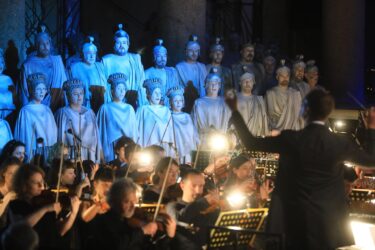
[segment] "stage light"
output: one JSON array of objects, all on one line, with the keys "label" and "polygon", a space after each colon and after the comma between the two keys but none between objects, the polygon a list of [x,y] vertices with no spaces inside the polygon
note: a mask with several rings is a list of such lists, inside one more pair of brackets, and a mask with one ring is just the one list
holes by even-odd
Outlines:
[{"label": "stage light", "polygon": [[226,198],[230,206],[234,208],[238,208],[244,206],[247,201],[246,197],[243,193],[239,192],[232,192],[234,193],[230,193]]},{"label": "stage light", "polygon": [[352,168],[356,166],[352,163],[350,162],[344,162],[344,165],[349,168]]},{"label": "stage light", "polygon": [[229,146],[228,139],[224,134],[215,133],[217,134],[212,134],[209,139],[209,146],[211,150],[216,151],[223,151],[228,150]]},{"label": "stage light", "polygon": [[340,120],[337,120],[335,123],[335,127],[337,128],[341,128],[345,126],[346,125],[344,121]]},{"label": "stage light", "polygon": [[138,158],[138,162],[140,166],[146,166],[150,165],[152,161],[152,157],[150,153],[146,152],[141,152],[143,151],[139,152]]},{"label": "stage light", "polygon": [[350,224],[353,234],[355,242],[355,246],[361,247],[359,248],[365,250],[375,249],[375,241],[374,243],[375,235],[375,225],[358,221],[351,221]]}]

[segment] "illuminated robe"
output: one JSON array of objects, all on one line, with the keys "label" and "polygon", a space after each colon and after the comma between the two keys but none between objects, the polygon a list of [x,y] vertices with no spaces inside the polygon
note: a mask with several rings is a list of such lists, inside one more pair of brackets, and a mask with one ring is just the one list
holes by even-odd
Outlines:
[{"label": "illuminated robe", "polygon": [[0,119],[5,119],[16,108],[13,101],[13,93],[9,90],[14,87],[12,80],[9,76],[2,74],[0,74]]},{"label": "illuminated robe", "polygon": [[0,118],[0,154],[2,150],[6,143],[9,143],[7,142],[13,139],[13,138],[11,130],[7,121]]},{"label": "illuminated robe", "polygon": [[151,67],[146,70],[145,71],[145,77],[146,79],[159,78],[161,81],[163,87],[162,90],[161,88],[163,101],[165,106],[170,107],[169,100],[169,98],[166,98],[166,94],[169,89],[173,87],[177,87],[179,86],[179,82],[177,73],[176,69],[172,67],[168,67],[160,68]]},{"label": "illuminated robe", "polygon": [[189,80],[190,81],[191,81],[198,92],[200,97],[206,96],[205,95],[205,80],[207,73],[206,68],[204,64],[198,62],[192,63],[188,63],[184,61],[182,61],[176,65],[176,68],[181,86],[186,87]]},{"label": "illuminated robe", "polygon": [[100,139],[103,150],[105,162],[109,162],[115,159],[114,146],[116,142],[120,137],[125,136],[131,138],[136,142],[138,138],[137,124],[136,117],[133,107],[131,105],[121,102],[110,102],[101,106],[98,112],[97,117],[97,123],[98,123]]},{"label": "illuminated robe", "polygon": [[[82,106],[80,114],[72,109],[68,106],[65,107],[60,109],[56,112],[55,117],[58,128],[58,142],[64,142],[64,144],[69,146],[69,154],[71,158],[75,158],[74,145],[74,141],[78,144],[81,144],[81,160],[91,160],[96,163],[99,163],[100,159],[101,145],[99,139],[99,134],[95,115],[93,111]],[[75,141],[72,134],[67,131],[72,128],[72,131],[76,137]]]},{"label": "illuminated robe", "polygon": [[124,73],[128,79],[126,83],[126,90],[136,90],[138,93],[138,107],[149,103],[146,97],[146,91],[143,87],[143,83],[145,79],[144,69],[142,64],[140,55],[138,54],[127,53],[125,56],[121,56],[114,54],[107,54],[102,58],[102,62],[104,66],[104,71],[107,80],[111,74],[116,73]]},{"label": "illuminated robe", "polygon": [[16,123],[14,136],[16,140],[23,142],[26,146],[25,151],[30,160],[33,156],[37,147],[36,141],[39,137],[43,139],[44,152],[45,159],[47,159],[49,148],[54,145],[57,141],[57,127],[54,118],[53,114],[48,106],[41,104],[37,104],[29,103],[21,109]]},{"label": "illuminated robe", "polygon": [[28,75],[39,72],[44,74],[46,77],[46,86],[49,91],[42,103],[50,107],[52,111],[56,110],[60,107],[64,106],[64,96],[62,88],[63,83],[67,80],[63,63],[61,57],[57,55],[58,56],[50,56],[43,58],[35,56],[28,57],[22,66],[21,71],[21,80],[20,85],[18,91],[22,105],[23,106],[28,104],[30,96],[28,87],[27,80]]},{"label": "illuminated robe", "polygon": [[162,146],[166,151],[166,155],[173,155],[173,149],[169,147],[169,143],[174,143],[173,136],[173,130],[171,118],[171,114],[168,108],[164,106],[160,105],[146,105],[139,108],[136,114],[138,126],[139,139],[138,143],[143,147],[149,146],[154,144]]},{"label": "illuminated robe", "polygon": [[199,142],[199,138],[198,133],[194,125],[190,115],[184,112],[175,113],[177,112],[172,112],[172,116],[174,128],[175,139],[180,160],[180,163],[186,162],[187,163],[191,162],[191,157],[190,152],[197,149],[197,146]]},{"label": "illuminated robe", "polygon": [[228,127],[228,123],[230,116],[230,110],[226,105],[222,97],[218,97],[214,98],[205,96],[196,100],[194,104],[193,109],[191,114],[194,125],[196,127],[199,134],[201,143],[206,146],[207,140],[207,136],[211,129],[213,128],[220,132],[226,132]]},{"label": "illuminated robe", "polygon": [[266,136],[269,134],[268,119],[265,104],[263,98],[264,97],[252,95],[250,96],[245,96],[240,93],[238,95],[238,109],[242,116],[247,126],[251,133],[255,136]]},{"label": "illuminated robe", "polygon": [[76,62],[68,70],[70,79],[76,78],[82,81],[85,85],[85,99],[83,105],[88,108],[92,108],[96,112],[103,103],[107,103],[111,101],[110,89],[108,86],[102,62],[96,62],[92,65],[82,62]]},{"label": "illuminated robe", "polygon": [[280,86],[276,86],[266,92],[266,100],[267,112],[269,117],[270,127],[273,129],[282,130],[287,129],[298,130],[303,128],[303,121],[300,116],[301,102],[301,97],[300,93],[292,88],[281,88]]}]

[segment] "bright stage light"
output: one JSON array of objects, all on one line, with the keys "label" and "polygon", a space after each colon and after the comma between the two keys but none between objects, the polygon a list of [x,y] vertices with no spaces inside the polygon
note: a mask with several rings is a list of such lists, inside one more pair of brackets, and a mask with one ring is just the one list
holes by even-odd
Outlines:
[{"label": "bright stage light", "polygon": [[233,192],[228,195],[227,198],[226,198],[230,206],[234,208],[238,208],[244,205],[245,205],[246,201],[246,197],[247,198],[243,193],[239,192]]},{"label": "bright stage light", "polygon": [[138,158],[138,162],[140,166],[146,166],[150,165],[152,161],[152,157],[150,153],[144,152],[139,152]]},{"label": "bright stage light", "polygon": [[366,250],[375,249],[375,241],[374,243],[375,235],[375,225],[358,221],[351,221],[350,225],[352,230],[356,246],[360,247],[360,249]]},{"label": "bright stage light", "polygon": [[223,151],[228,150],[229,146],[228,139],[224,134],[213,134],[209,139],[209,146],[211,150],[218,151]]},{"label": "bright stage light", "polygon": [[335,120],[335,127],[337,128],[341,128],[345,126],[345,122],[341,120],[337,120],[336,122]]}]

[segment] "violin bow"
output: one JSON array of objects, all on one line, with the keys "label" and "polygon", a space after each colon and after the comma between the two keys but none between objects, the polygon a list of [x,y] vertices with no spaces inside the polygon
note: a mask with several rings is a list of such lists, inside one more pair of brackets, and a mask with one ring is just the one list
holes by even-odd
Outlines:
[{"label": "violin bow", "polygon": [[156,207],[153,218],[153,222],[155,222],[157,217],[160,210],[161,203],[164,195],[165,193],[166,185],[168,177],[172,162],[173,158],[171,157],[170,157],[167,170],[163,181],[162,187]]}]

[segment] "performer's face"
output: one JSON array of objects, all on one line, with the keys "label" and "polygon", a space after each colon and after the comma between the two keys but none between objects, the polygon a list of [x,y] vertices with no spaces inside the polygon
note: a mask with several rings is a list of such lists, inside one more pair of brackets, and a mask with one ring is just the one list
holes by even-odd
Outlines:
[{"label": "performer's face", "polygon": [[188,61],[196,62],[198,59],[200,52],[200,46],[197,44],[192,44],[194,45],[190,45],[186,50],[186,56]]},{"label": "performer's face", "polygon": [[84,58],[84,62],[90,65],[94,64],[96,61],[96,56],[97,52],[95,48],[93,46],[89,46],[84,52],[83,54]]},{"label": "performer's face", "polygon": [[41,102],[44,98],[47,92],[47,88],[46,88],[45,84],[41,83],[39,84],[38,84],[35,88],[33,92],[33,99],[39,102]]},{"label": "performer's face", "polygon": [[185,178],[180,184],[180,186],[183,191],[183,197],[184,201],[189,202],[193,202],[203,194],[203,189],[205,184],[205,180],[203,175],[190,174],[190,175]]},{"label": "performer's face", "polygon": [[124,84],[117,84],[114,90],[114,96],[117,101],[122,101],[124,99],[126,91],[126,88]]},{"label": "performer's face", "polygon": [[288,86],[290,80],[290,76],[288,72],[284,70],[280,72],[279,72],[277,76],[278,84],[281,86]]},{"label": "performer's face", "polygon": [[39,57],[47,57],[50,53],[51,48],[50,39],[47,37],[41,37],[38,42],[37,45],[37,53]]},{"label": "performer's face", "polygon": [[39,173],[34,173],[29,179],[27,183],[27,190],[24,190],[32,197],[39,196],[44,189],[44,181],[43,176]]},{"label": "performer's face", "polygon": [[156,88],[153,92],[150,98],[150,101],[152,105],[159,105],[161,100],[162,94],[160,88]]},{"label": "performer's face", "polygon": [[64,185],[70,185],[74,184],[74,181],[76,177],[75,170],[72,168],[68,168],[64,170],[61,177],[61,183]]},{"label": "performer's face", "polygon": [[95,180],[93,184],[95,189],[95,193],[101,198],[107,197],[106,196],[109,190],[113,183],[114,182],[109,181]]},{"label": "performer's face", "polygon": [[22,162],[24,161],[25,155],[25,147],[23,146],[19,146],[17,147],[16,147],[12,154],[12,156],[16,157],[17,158]]},{"label": "performer's face", "polygon": [[137,192],[128,191],[123,198],[121,205],[122,215],[123,217],[128,218],[132,217],[134,213],[135,209],[135,205],[137,204],[138,200],[136,193]]},{"label": "performer's face", "polygon": [[255,83],[253,78],[247,78],[249,79],[245,79],[241,81],[241,91],[246,94],[251,94],[254,84]]},{"label": "performer's face", "polygon": [[244,48],[243,48],[240,53],[241,55],[242,60],[245,62],[249,63],[253,61],[255,52],[254,47],[249,46]]},{"label": "performer's face", "polygon": [[[170,169],[168,175],[166,182],[167,187],[171,186],[175,184],[176,184],[178,176],[179,176],[179,167],[177,165],[173,164]],[[163,182],[165,177],[166,171],[165,171],[158,174],[160,179],[161,183]]]},{"label": "performer's face", "polygon": [[123,55],[127,54],[129,47],[129,40],[125,37],[119,37],[115,39],[115,42],[114,49],[117,55],[123,56]]},{"label": "performer's face", "polygon": [[309,84],[314,86],[318,83],[319,77],[319,72],[315,70],[314,71],[310,71],[305,73],[305,77],[307,81]]},{"label": "performer's face", "polygon": [[224,54],[223,51],[216,50],[216,51],[211,52],[211,54],[212,62],[216,64],[221,64]]},{"label": "performer's face", "polygon": [[255,173],[255,162],[250,160],[241,165],[239,168],[235,168],[234,167],[233,172],[239,180],[245,180],[251,177],[254,177]]},{"label": "performer's face", "polygon": [[215,78],[213,78],[213,79],[206,83],[206,88],[207,96],[217,96],[218,94],[218,92],[220,88],[220,80],[219,80]]},{"label": "performer's face", "polygon": [[173,101],[171,103],[173,111],[177,112],[181,112],[181,111],[184,106],[184,97],[180,95],[175,95],[177,96],[173,97]]},{"label": "performer's face", "polygon": [[304,76],[304,68],[302,67],[298,67],[294,68],[294,78],[298,81],[302,81]]},{"label": "performer's face", "polygon": [[82,105],[84,96],[84,90],[80,88],[75,88],[71,91],[70,98],[70,104],[75,105]]},{"label": "performer's face", "polygon": [[166,66],[167,62],[167,54],[163,52],[159,52],[155,54],[154,53],[154,58],[155,66],[158,68],[164,68]]},{"label": "performer's face", "polygon": [[266,72],[269,76],[270,75],[274,74],[276,66],[276,60],[272,57],[266,57],[264,60],[263,64]]}]

